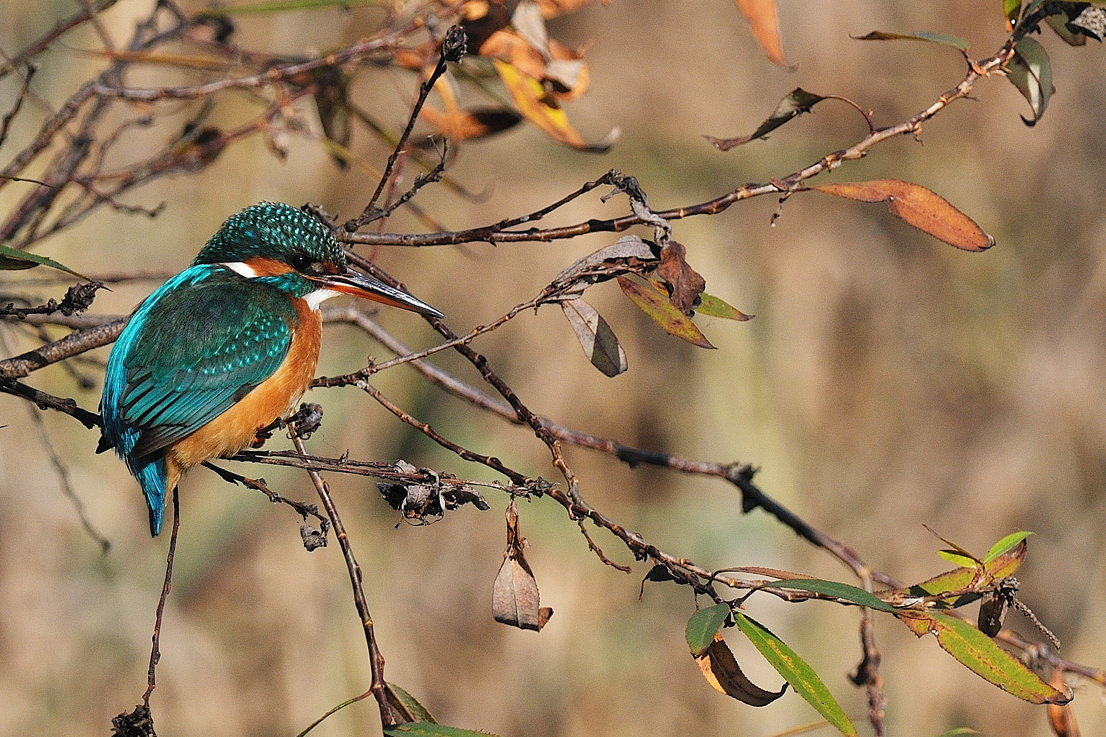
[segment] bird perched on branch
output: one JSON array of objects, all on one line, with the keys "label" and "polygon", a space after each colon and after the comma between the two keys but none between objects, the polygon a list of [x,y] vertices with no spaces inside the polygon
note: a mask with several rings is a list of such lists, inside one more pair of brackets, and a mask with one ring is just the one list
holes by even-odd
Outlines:
[{"label": "bird perched on branch", "polygon": [[344,250],[318,218],[282,203],[260,203],[231,216],[205,245],[190,267],[161,286],[136,308],[110,353],[101,401],[102,433],[98,453],[113,447],[142,487],[148,508],[151,533],[158,536],[162,526],[166,492],[172,491],[185,471],[208,460],[232,454],[251,444],[261,430],[292,410],[313,379],[321,343],[320,303],[345,293],[438,318],[443,314],[407,293],[367,275],[349,270]]}]

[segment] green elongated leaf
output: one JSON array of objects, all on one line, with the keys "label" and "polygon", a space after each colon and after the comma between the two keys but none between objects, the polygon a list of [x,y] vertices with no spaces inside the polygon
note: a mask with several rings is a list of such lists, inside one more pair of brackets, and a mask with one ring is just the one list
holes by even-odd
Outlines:
[{"label": "green elongated leaf", "polygon": [[990,638],[969,623],[954,616],[935,612],[912,618],[916,621],[908,626],[919,636],[928,633],[934,634],[940,646],[960,663],[984,679],[1014,696],[1036,704],[1062,704],[1070,701],[1070,697],[1042,680],[1018,659],[1000,647]]},{"label": "green elongated leaf", "polygon": [[984,557],[983,561],[986,565],[1000,556],[1012,550],[1034,533],[1027,531],[1018,531],[1005,536],[995,543]]},{"label": "green elongated leaf", "polygon": [[701,293],[699,306],[695,307],[696,313],[707,316],[740,321],[746,321],[752,319],[755,315],[747,314],[738,310],[723,300],[707,293]]},{"label": "green elongated leaf", "polygon": [[436,723],[435,717],[421,703],[406,690],[396,684],[388,682],[386,686],[388,703],[396,710],[409,722],[421,722]]},{"label": "green elongated leaf", "polygon": [[891,213],[908,224],[960,249],[972,251],[983,251],[994,245],[994,239],[980,228],[974,221],[942,197],[930,190],[914,183],[891,179],[857,182],[832,183],[812,187],[809,189],[856,201],[873,203],[884,202]]},{"label": "green elongated leaf", "polygon": [[888,612],[896,612],[895,608],[880,599],[873,594],[858,587],[849,584],[833,581],[818,579],[790,579],[773,582],[764,588],[772,588],[793,589],[814,592],[845,600],[871,609]]},{"label": "green elongated leaf", "polygon": [[608,377],[613,377],[626,371],[628,367],[626,355],[609,325],[595,309],[581,298],[563,300],[561,304],[562,310],[578,341],[592,365]]},{"label": "green elongated leaf", "polygon": [[491,733],[483,731],[476,731],[436,724],[421,722],[413,722],[411,723],[404,723],[384,728],[383,733],[387,737],[497,737]]},{"label": "green elongated leaf", "polygon": [[937,555],[947,561],[961,567],[976,570],[980,563],[973,556],[964,554],[955,550],[942,549],[937,551]]},{"label": "green elongated leaf", "polygon": [[0,245],[0,270],[20,270],[32,268],[41,265],[56,269],[70,274],[86,281],[91,281],[90,278],[50,258]]},{"label": "green elongated leaf", "polygon": [[970,46],[966,40],[958,36],[947,34],[931,32],[896,33],[892,32],[873,31],[863,36],[852,36],[857,40],[913,40],[929,42],[957,49],[965,53]]},{"label": "green elongated leaf", "polygon": [[739,629],[787,682],[833,726],[849,737],[858,737],[858,732],[816,672],[786,644],[762,625],[740,612],[734,612],[734,620]]},{"label": "green elongated leaf", "polygon": [[714,347],[691,320],[670,302],[667,293],[646,282],[620,275],[616,280],[627,298],[667,333],[699,347],[710,348]]},{"label": "green elongated leaf", "polygon": [[1045,48],[1033,38],[1025,36],[1014,46],[1015,56],[1008,65],[1007,78],[1029,103],[1033,114],[1032,118],[1021,117],[1024,123],[1032,128],[1043,115],[1051,97],[1055,90],[1053,85],[1051,63]]},{"label": "green elongated leaf", "polygon": [[708,141],[721,151],[726,151],[753,140],[765,137],[769,133],[802,114],[811,112],[814,105],[827,98],[806,91],[801,88],[796,88],[782,99],[769,117],[751,134],[732,138],[719,138],[707,136]]},{"label": "green elongated leaf", "polygon": [[698,611],[688,619],[685,629],[685,637],[692,655],[697,657],[707,650],[714,638],[716,633],[720,630],[730,613],[730,608],[727,604],[721,603]]}]

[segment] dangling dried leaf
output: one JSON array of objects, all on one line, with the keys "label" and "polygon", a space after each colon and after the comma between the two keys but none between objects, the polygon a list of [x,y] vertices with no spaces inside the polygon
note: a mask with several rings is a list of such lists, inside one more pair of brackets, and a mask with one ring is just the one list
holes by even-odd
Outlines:
[{"label": "dangling dried leaf", "polygon": [[860,182],[825,184],[810,189],[861,202],[886,202],[891,213],[905,222],[957,248],[972,251],[983,251],[994,245],[994,239],[986,233],[970,218],[934,192],[919,185],[899,180],[889,179]]},{"label": "dangling dried leaf", "polygon": [[614,377],[626,371],[628,367],[626,355],[609,325],[592,306],[580,298],[562,300],[561,307],[567,320],[592,365],[607,376]]},{"label": "dangling dried leaf", "polygon": [[493,585],[493,614],[496,621],[524,629],[540,631],[552,616],[552,608],[539,607],[539,593],[536,581],[523,553],[525,542],[519,531],[517,508],[513,499],[506,512],[507,528],[507,544],[502,565]]},{"label": "dangling dried leaf", "polygon": [[796,88],[781,100],[771,115],[751,134],[734,138],[718,138],[707,136],[708,140],[719,150],[726,151],[755,139],[764,138],[767,134],[796,117],[802,114],[811,112],[814,105],[827,98],[806,91],[801,88]]},{"label": "dangling dried leaf", "polygon": [[790,65],[786,60],[779,31],[778,15],[775,0],[735,0],[738,7],[749,22],[753,35],[770,60],[779,65],[789,67]]},{"label": "dangling dried leaf", "polygon": [[690,314],[705,287],[705,279],[686,263],[686,248],[680,242],[670,241],[661,250],[661,261],[654,273],[671,287],[669,298],[671,303],[684,314]]},{"label": "dangling dried leaf", "polygon": [[666,332],[699,347],[710,348],[714,347],[689,317],[672,304],[666,291],[650,282],[624,276],[619,276],[617,280],[624,294],[644,313]]},{"label": "dangling dried leaf", "polygon": [[696,659],[703,676],[711,686],[720,692],[752,706],[760,707],[768,705],[781,697],[786,692],[787,683],[777,692],[769,691],[758,686],[750,681],[740,668],[732,652],[721,636],[716,634],[712,642]]}]

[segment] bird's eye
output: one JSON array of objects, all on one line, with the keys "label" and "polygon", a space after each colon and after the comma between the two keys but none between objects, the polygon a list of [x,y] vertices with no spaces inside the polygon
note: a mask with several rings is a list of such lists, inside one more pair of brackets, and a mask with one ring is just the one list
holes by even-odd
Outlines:
[{"label": "bird's eye", "polygon": [[318,266],[309,256],[298,254],[290,258],[289,263],[298,271],[304,272],[307,271],[314,271],[313,267]]}]

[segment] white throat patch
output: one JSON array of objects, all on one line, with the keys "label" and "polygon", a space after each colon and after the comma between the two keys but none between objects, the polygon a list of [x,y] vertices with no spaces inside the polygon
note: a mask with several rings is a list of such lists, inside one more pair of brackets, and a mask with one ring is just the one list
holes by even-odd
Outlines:
[{"label": "white throat patch", "polygon": [[325,288],[318,289],[306,295],[304,298],[313,311],[319,311],[322,302],[333,297],[342,296],[341,292],[330,289]]}]

